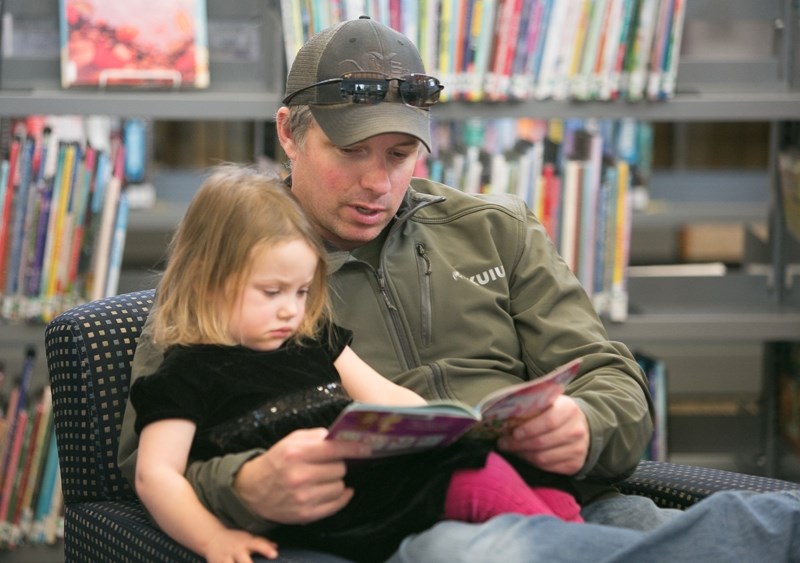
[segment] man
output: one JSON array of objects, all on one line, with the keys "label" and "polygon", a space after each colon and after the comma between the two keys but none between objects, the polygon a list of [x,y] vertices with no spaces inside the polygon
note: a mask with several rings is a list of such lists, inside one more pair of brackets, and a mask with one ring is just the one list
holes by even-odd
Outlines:
[{"label": "man", "polygon": [[[662,511],[646,498],[620,496],[610,484],[632,472],[651,433],[651,405],[643,375],[625,345],[609,341],[589,299],[545,235],[544,229],[519,200],[506,196],[476,197],[412,176],[420,150],[430,147],[429,107],[437,102],[441,87],[435,78],[426,76],[419,53],[407,38],[370,19],[359,19],[335,26],[316,35],[300,50],[289,73],[284,105],[276,115],[278,138],[291,163],[291,189],[328,244],[335,321],[355,331],[354,349],[379,372],[431,399],[447,397],[474,403],[496,388],[541,375],[575,357],[585,358],[579,374],[553,406],[498,441],[497,448],[516,455],[527,476],[571,492],[584,506],[585,520],[651,531],[670,519],[674,511]],[[344,486],[345,458],[364,454],[360,444],[324,441],[325,429],[297,431],[269,449],[192,464],[187,474],[202,502],[229,525],[265,534],[274,523],[309,523],[343,508],[353,493]],[[449,522],[406,542],[399,556],[406,560],[447,559],[469,539],[478,534],[491,554],[496,542],[509,543],[508,530],[523,527],[517,549],[527,550],[534,535],[544,533],[554,542],[579,544],[572,526],[558,521],[552,530],[533,519],[501,518],[477,528]],[[134,413],[129,405],[124,422],[119,455],[120,466],[130,479],[135,463]],[[144,331],[134,361],[133,378],[153,372],[163,356]],[[594,534],[622,545],[640,532],[585,526]],[[473,545],[475,561],[486,560]]]}]

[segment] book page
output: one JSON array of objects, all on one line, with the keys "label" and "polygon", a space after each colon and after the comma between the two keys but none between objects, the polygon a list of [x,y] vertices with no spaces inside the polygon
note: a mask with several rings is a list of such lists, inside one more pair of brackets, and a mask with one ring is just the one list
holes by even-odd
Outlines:
[{"label": "book page", "polygon": [[476,423],[476,415],[470,412],[469,408],[462,408],[454,403],[435,403],[427,405],[404,407],[352,403],[342,411],[329,429],[328,440],[358,441],[372,446],[373,457],[404,454],[448,445],[454,442]]},{"label": "book page", "polygon": [[471,436],[483,438],[494,438],[504,433],[537,414],[549,406],[564,391],[566,384],[574,378],[583,359],[578,358],[563,365],[544,376],[527,382],[501,389],[491,394],[479,404],[482,415],[482,422],[469,432]]}]

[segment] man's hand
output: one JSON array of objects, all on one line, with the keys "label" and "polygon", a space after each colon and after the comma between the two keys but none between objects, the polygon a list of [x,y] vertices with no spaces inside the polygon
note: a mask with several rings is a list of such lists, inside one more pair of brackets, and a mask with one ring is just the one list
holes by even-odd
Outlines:
[{"label": "man's hand", "polygon": [[286,524],[297,524],[315,521],[337,512],[349,502],[353,494],[352,489],[346,488],[343,480],[346,470],[344,459],[362,457],[369,453],[369,447],[354,442],[326,441],[327,429],[317,428],[293,432],[262,454],[245,463],[238,472],[234,481],[234,488],[252,512],[269,521]]},{"label": "man's hand", "polygon": [[587,419],[575,400],[565,395],[560,395],[549,408],[515,428],[510,434],[502,437],[498,441],[498,447],[503,451],[517,455],[542,470],[565,475],[573,475],[582,468],[588,455],[590,435]]}]

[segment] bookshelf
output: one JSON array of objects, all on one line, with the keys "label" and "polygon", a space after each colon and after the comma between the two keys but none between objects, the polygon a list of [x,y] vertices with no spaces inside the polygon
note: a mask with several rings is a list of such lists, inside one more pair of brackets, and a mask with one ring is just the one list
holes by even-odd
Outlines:
[{"label": "bookshelf", "polygon": [[[681,59],[676,96],[666,102],[534,101],[510,102],[447,102],[433,109],[436,120],[509,117],[618,119],[624,117],[657,122],[770,122],[770,163],[765,171],[773,203],[777,183],[775,161],[783,122],[800,120],[800,8],[794,0],[733,0],[718,12],[718,1],[694,0],[687,4],[686,21],[697,24],[697,35],[709,24],[742,28],[745,36],[759,42],[755,54],[739,58],[716,48],[707,53],[689,50]],[[187,120],[252,121],[265,130],[279,107],[285,73],[279,0],[236,0],[228,2],[208,2],[211,86],[206,91],[138,91],[62,90],[59,86],[58,46],[44,41],[39,49],[21,54],[4,52],[0,58],[0,118],[45,113],[68,114],[101,114],[157,120]],[[772,257],[766,273],[692,279],[663,277],[630,279],[632,310],[626,323],[608,325],[610,336],[635,346],[690,341],[741,343],[800,340],[800,274],[787,274],[787,236],[776,205],[766,200],[763,206],[744,211],[770,220]],[[19,29],[45,38],[57,31],[57,0],[5,0],[0,7]],[[172,231],[185,208],[185,202],[168,202],[151,211],[131,211],[129,223],[129,246]],[[25,343],[42,341],[43,326],[1,323],[0,328],[0,354],[8,358],[9,371],[14,371]],[[634,216],[634,229],[637,221],[695,221],[720,212],[721,205],[708,212],[691,205],[688,210],[668,209],[656,217]],[[38,377],[44,380],[46,367],[40,353],[35,370]],[[774,445],[768,432],[768,465],[774,462]],[[163,252],[163,248],[148,248],[155,262]],[[735,217],[743,213],[740,207],[723,211]],[[683,40],[690,42],[698,37],[690,33]],[[770,379],[768,367],[764,368],[767,383]],[[717,46],[726,40],[716,37]]]}]

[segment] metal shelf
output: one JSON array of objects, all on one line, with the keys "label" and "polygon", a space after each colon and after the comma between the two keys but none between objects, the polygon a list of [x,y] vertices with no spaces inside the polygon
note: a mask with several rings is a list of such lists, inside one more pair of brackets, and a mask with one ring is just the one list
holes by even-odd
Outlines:
[{"label": "metal shelf", "polygon": [[624,323],[607,323],[607,329],[611,339],[624,342],[629,346],[651,343],[678,342],[721,342],[726,343],[788,341],[800,340],[800,309],[787,307],[780,310],[757,312],[748,312],[736,311],[707,313],[703,312],[655,313],[631,314]]},{"label": "metal shelf", "polygon": [[800,92],[785,92],[731,93],[707,93],[679,94],[667,101],[620,102],[540,101],[485,103],[448,102],[434,108],[433,116],[438,119],[463,119],[467,116],[485,118],[517,117],[550,118],[599,118],[610,119],[631,118],[644,121],[764,121],[800,119]]},{"label": "metal shelf", "polygon": [[265,121],[273,119],[280,102],[277,94],[260,91],[244,92],[225,91],[211,92],[159,92],[136,90],[122,92],[96,91],[34,90],[0,91],[0,115],[15,116],[42,114],[92,114],[172,120],[246,120]]},{"label": "metal shelf", "polygon": [[[480,102],[476,103],[449,101],[433,108],[432,117],[441,120],[460,120],[467,117],[486,118],[520,117],[547,118],[603,118],[608,119],[631,118],[649,121],[768,121],[800,118],[800,92],[775,92],[771,93],[735,93],[681,94],[670,100],[661,102],[584,102],[568,101]],[[117,92],[31,89],[0,91],[0,115],[57,114],[95,114],[175,120],[228,119],[268,121],[273,119],[280,104],[280,93],[259,91],[175,92],[131,91]]]}]

